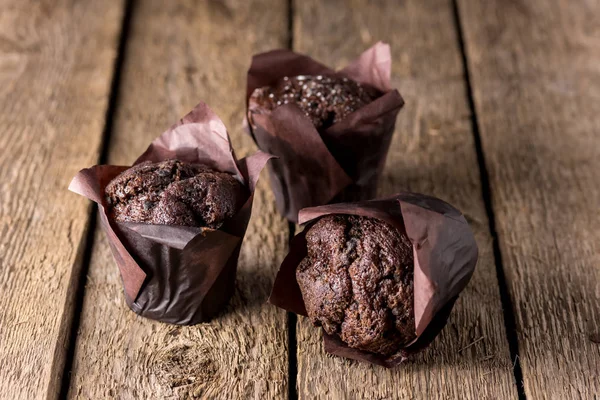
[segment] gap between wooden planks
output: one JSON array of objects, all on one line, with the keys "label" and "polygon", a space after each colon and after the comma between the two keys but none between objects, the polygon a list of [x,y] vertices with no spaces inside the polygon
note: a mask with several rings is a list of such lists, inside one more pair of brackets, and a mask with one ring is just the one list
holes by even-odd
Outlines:
[{"label": "gap between wooden planks", "polygon": [[[112,397],[126,399],[200,396],[204,398],[281,398],[287,395],[288,374],[286,313],[265,303],[275,272],[287,249],[287,223],[276,213],[265,173],[256,193],[252,216],[240,258],[236,294],[224,314],[210,323],[189,327],[179,327],[152,321],[137,316],[125,306],[119,275],[102,232],[97,232],[78,333],[69,398],[101,398]],[[256,148],[240,127],[246,107],[244,101],[246,73],[253,53],[286,46],[288,35],[286,3],[259,0],[244,2],[214,2],[146,0],[135,2],[119,91],[115,124],[110,140],[109,163],[130,165],[152,140],[201,100],[209,104],[228,127],[239,157],[252,153]]]},{"label": "gap between wooden planks", "polygon": [[388,157],[380,194],[387,195],[404,189],[432,194],[448,201],[462,210],[474,230],[480,250],[480,259],[472,281],[460,298],[445,329],[429,349],[416,357],[414,361],[391,370],[324,355],[319,330],[311,326],[307,319],[300,316],[298,326],[298,398],[439,398],[512,399],[517,396],[504,324],[490,234],[483,199],[460,48],[451,1],[389,1],[369,2],[365,0],[304,1],[294,2],[294,50],[312,54],[323,63],[341,67],[375,42],[381,39],[391,44],[393,58],[393,84],[404,96],[406,105],[399,115],[395,134]]},{"label": "gap between wooden planks", "polygon": [[67,191],[68,182],[80,168],[98,161],[123,8],[122,0],[96,1],[61,1],[47,2],[15,0],[2,0],[0,6],[0,171],[0,399],[58,398],[68,342],[85,243],[90,204]]},{"label": "gap between wooden planks", "polygon": [[596,398],[600,393],[600,190],[600,41],[599,31],[600,3],[583,1],[545,2],[474,2],[459,0],[459,8],[483,150],[489,175],[499,241],[509,291],[514,303],[524,390],[528,398]]}]

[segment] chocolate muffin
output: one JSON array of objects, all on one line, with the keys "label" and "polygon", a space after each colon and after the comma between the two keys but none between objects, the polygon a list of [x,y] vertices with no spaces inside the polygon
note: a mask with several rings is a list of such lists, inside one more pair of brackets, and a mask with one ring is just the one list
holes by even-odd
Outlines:
[{"label": "chocolate muffin", "polygon": [[295,103],[309,117],[317,129],[325,129],[342,120],[348,115],[379,97],[377,91],[372,88],[364,86],[348,78],[323,76],[322,75],[314,76],[302,75],[294,77],[285,77],[272,87],[264,87],[255,90],[251,97],[257,104],[271,111],[282,104]]},{"label": "chocolate muffin", "polygon": [[204,165],[187,163],[176,160],[167,160],[158,163],[144,162],[136,165],[117,176],[105,187],[105,194],[109,208],[108,213],[116,222],[133,222],[200,227],[219,228],[225,220],[234,216],[248,198],[248,191],[232,174],[215,171]]},{"label": "chocolate muffin", "polygon": [[306,232],[307,254],[297,269],[296,276],[309,317],[315,326],[322,326],[326,333],[337,336],[350,347],[390,357],[416,337],[413,304],[413,250],[412,245],[405,233],[378,219],[351,215],[333,215],[321,218]]}]

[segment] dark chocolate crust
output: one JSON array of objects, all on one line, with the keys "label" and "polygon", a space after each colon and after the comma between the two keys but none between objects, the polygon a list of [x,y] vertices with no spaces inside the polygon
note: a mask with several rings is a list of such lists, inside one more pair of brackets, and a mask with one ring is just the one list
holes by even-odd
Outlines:
[{"label": "dark chocolate crust", "polygon": [[225,220],[232,217],[244,203],[248,196],[246,188],[231,174],[215,171],[204,165],[187,163],[176,160],[168,160],[157,163],[144,162],[134,166],[117,176],[106,186],[105,193],[109,208],[108,213],[116,222],[136,222],[156,224],[219,228]]},{"label": "dark chocolate crust", "polygon": [[252,96],[256,103],[270,111],[278,106],[292,102],[299,106],[310,119],[317,129],[325,129],[342,120],[348,115],[369,103],[379,96],[376,90],[362,85],[348,78],[321,76],[323,75],[314,76],[303,75],[294,77],[285,77],[272,87],[264,87],[255,90]]},{"label": "dark chocolate crust", "polygon": [[334,215],[321,218],[306,233],[307,255],[297,268],[296,276],[309,317],[316,326],[322,326],[327,334],[339,336],[341,340],[351,347],[387,356],[393,355],[416,337],[413,304],[413,251],[411,242],[406,235],[385,222],[372,218],[348,215]]}]

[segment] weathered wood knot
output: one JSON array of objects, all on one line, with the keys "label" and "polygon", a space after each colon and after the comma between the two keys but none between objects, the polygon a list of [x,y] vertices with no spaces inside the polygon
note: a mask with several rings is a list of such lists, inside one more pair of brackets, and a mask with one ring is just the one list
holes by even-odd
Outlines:
[{"label": "weathered wood knot", "polygon": [[153,371],[156,376],[158,381],[163,385],[177,392],[178,395],[184,395],[194,397],[201,395],[207,384],[215,379],[218,369],[216,364],[210,357],[207,349],[192,343],[177,343],[163,349],[156,353],[153,362]]}]

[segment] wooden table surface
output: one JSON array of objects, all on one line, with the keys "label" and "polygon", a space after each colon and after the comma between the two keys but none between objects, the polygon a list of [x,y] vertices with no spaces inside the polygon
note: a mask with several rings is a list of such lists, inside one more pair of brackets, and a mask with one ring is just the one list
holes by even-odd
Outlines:
[{"label": "wooden table surface", "polygon": [[[164,1],[158,0],[0,0],[0,399],[104,398],[347,399],[600,399],[600,3],[594,0],[512,1],[456,0],[333,0]],[[151,140],[203,99],[226,123],[239,156],[250,154],[257,148],[242,129],[246,71],[253,53],[284,47],[307,53],[326,64],[341,67],[379,39],[392,44],[393,82],[405,98],[379,191],[383,196],[403,189],[433,194],[461,208],[475,232],[481,256],[473,279],[458,301],[447,326],[430,348],[399,368],[385,369],[325,355],[320,332],[306,321],[265,303],[276,271],[286,252],[291,227],[277,214],[265,174],[258,188],[251,221],[241,252],[236,294],[224,314],[212,322],[184,328],[143,319],[127,309],[118,272],[89,201],[65,190],[78,169],[99,163],[131,164]]]}]

